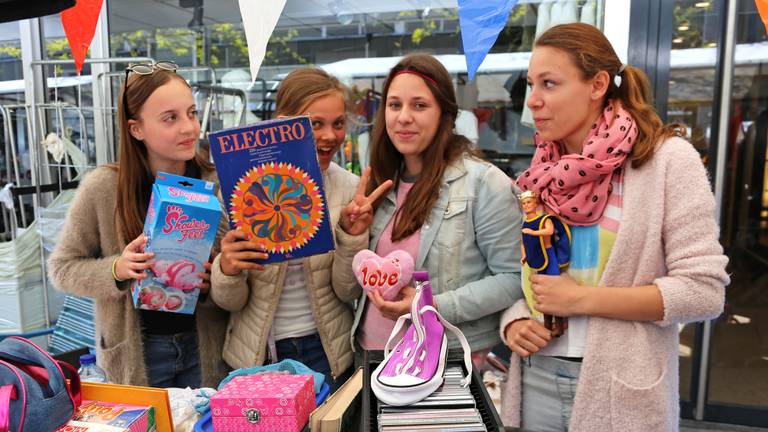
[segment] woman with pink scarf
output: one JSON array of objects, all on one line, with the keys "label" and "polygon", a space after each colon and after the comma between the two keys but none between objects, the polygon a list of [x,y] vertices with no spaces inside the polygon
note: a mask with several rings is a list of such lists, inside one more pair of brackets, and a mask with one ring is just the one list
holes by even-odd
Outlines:
[{"label": "woman with pink scarf", "polygon": [[[552,27],[536,40],[528,71],[529,97],[527,102],[536,124],[536,150],[530,167],[516,181],[520,190],[538,193],[545,210],[571,225],[572,257],[568,271],[559,276],[538,275],[523,265],[524,290],[529,295],[503,314],[500,332],[514,354],[502,403],[505,424],[538,431],[677,431],[679,419],[678,364],[678,324],[714,318],[722,312],[725,285],[729,282],[715,219],[715,203],[704,167],[696,150],[682,138],[685,131],[681,125],[664,125],[651,106],[648,80],[641,70],[621,63],[607,39],[594,27],[583,24],[569,24]],[[537,318],[540,313],[569,318],[565,334],[555,339]]]}]

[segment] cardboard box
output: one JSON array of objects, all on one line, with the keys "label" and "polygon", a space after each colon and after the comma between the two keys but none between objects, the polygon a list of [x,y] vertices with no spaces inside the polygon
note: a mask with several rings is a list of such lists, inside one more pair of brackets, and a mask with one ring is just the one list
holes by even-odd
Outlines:
[{"label": "cardboard box", "polygon": [[232,431],[265,432],[299,432],[308,422],[310,413],[316,408],[312,375],[296,375],[264,373],[253,375],[236,377],[210,398],[210,402],[213,418],[214,432]]},{"label": "cardboard box", "polygon": [[196,275],[204,271],[203,264],[209,260],[221,216],[221,208],[212,182],[159,172],[153,187],[143,233],[149,238],[145,251],[155,253],[153,268],[146,270],[148,277],[132,284],[133,301],[136,308],[188,314],[194,313],[199,293],[197,286],[202,280]]}]

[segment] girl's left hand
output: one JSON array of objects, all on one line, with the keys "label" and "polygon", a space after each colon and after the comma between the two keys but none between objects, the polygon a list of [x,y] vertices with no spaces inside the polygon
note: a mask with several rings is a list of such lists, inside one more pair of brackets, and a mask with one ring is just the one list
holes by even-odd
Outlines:
[{"label": "girl's left hand", "polygon": [[408,286],[401,289],[397,300],[389,301],[383,299],[380,293],[376,290],[367,293],[368,298],[376,307],[385,318],[395,321],[402,315],[410,312],[412,300],[415,295],[416,291],[413,287]]},{"label": "girl's left hand", "polygon": [[215,256],[212,252],[208,262],[204,263],[203,266],[205,271],[197,274],[201,279],[201,281],[196,287],[200,289],[200,294],[206,294],[209,292],[211,285],[210,281],[211,275],[212,262]]},{"label": "girl's left hand", "polygon": [[567,274],[562,274],[558,276],[553,276],[533,274],[530,278],[535,304],[535,308],[542,313],[556,316],[565,317],[577,315],[587,315],[586,303],[589,292],[594,288],[580,285]]}]

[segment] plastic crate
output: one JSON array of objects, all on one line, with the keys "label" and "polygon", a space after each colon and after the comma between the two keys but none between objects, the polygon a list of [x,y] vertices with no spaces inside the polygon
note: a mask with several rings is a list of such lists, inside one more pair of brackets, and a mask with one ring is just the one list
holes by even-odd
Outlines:
[{"label": "plastic crate", "polygon": [[[372,390],[370,383],[371,372],[383,361],[383,351],[366,351],[363,355],[363,362],[364,374],[360,431],[371,432],[378,432],[378,401]],[[473,368],[470,390],[475,400],[476,407],[480,414],[488,432],[503,432],[504,428],[501,420],[490,398],[479,374]],[[448,357],[448,365],[455,366],[460,366],[465,373],[462,351],[449,350]]]}]

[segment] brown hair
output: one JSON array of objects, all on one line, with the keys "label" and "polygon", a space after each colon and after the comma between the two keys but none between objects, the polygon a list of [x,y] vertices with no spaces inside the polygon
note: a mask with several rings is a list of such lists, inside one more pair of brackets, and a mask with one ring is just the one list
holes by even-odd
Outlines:
[{"label": "brown hair", "polygon": [[652,106],[652,95],[648,78],[642,70],[628,65],[620,74],[622,79],[620,87],[615,86],[612,78],[618,74],[622,64],[607,38],[594,26],[581,23],[560,24],[547,30],[535,41],[534,46],[546,46],[559,49],[568,54],[574,63],[581,71],[583,80],[590,80],[601,71],[606,71],[611,78],[603,106],[617,101],[631,114],[638,128],[638,135],[630,156],[633,168],[641,166],[653,156],[657,144],[671,136],[685,136],[685,127],[679,124],[664,124]]},{"label": "brown hair", "polygon": [[[127,80],[121,87],[118,100],[119,141],[120,145],[118,162],[109,166],[118,171],[118,180],[115,212],[119,235],[126,244],[142,233],[149,197],[148,191],[155,180],[148,160],[147,149],[144,142],[133,137],[129,131],[128,119],[137,120],[144,104],[153,92],[173,79],[177,79],[187,84],[185,80],[174,72],[155,68],[152,74],[144,75],[130,73]],[[191,162],[202,171],[213,171],[213,166],[209,161],[206,152],[199,150]]]},{"label": "brown hair", "polygon": [[423,79],[441,109],[440,123],[432,142],[422,153],[423,168],[419,179],[410,191],[402,207],[396,212],[394,225],[392,231],[392,241],[402,240],[419,230],[428,217],[439,195],[446,166],[465,153],[479,157],[479,152],[472,150],[470,141],[463,136],[454,133],[455,122],[458,112],[458,106],[451,76],[442,64],[432,56],[425,54],[413,54],[402,59],[388,74],[382,92],[382,103],[377,112],[372,133],[371,168],[371,180],[368,186],[369,193],[388,179],[394,179],[399,184],[398,175],[402,169],[403,156],[393,145],[386,128],[385,114],[389,89],[393,79],[400,71],[412,71],[427,78]]},{"label": "brown hair", "polygon": [[303,115],[307,107],[319,98],[336,93],[339,93],[344,100],[346,109],[349,100],[346,87],[340,83],[338,79],[319,68],[309,67],[294,70],[285,77],[281,83],[277,92],[275,116],[288,116]]}]

